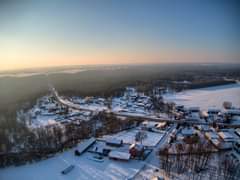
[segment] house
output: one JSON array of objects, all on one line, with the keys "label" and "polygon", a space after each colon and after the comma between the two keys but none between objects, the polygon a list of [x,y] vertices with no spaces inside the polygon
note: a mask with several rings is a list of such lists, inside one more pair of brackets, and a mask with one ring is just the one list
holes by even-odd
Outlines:
[{"label": "house", "polygon": [[214,108],[209,108],[208,111],[208,115],[211,116],[217,115],[222,111],[220,109]]},{"label": "house", "polygon": [[98,142],[94,145],[95,146],[91,148],[89,152],[96,153],[100,155],[107,156],[108,156],[108,155],[111,151],[115,149],[114,147],[108,146],[107,146],[105,142],[97,141]]},{"label": "house", "polygon": [[217,133],[212,131],[208,132],[205,133],[205,137],[209,140],[214,139],[218,139],[219,137]]},{"label": "house", "polygon": [[144,121],[142,124],[142,129],[144,130],[148,130],[157,126],[159,124],[157,122],[149,121]]},{"label": "house", "polygon": [[218,134],[221,139],[225,142],[233,142],[234,140],[233,134],[232,136],[229,132],[221,131],[223,132],[219,132]]},{"label": "house", "polygon": [[209,131],[211,132],[207,132],[206,131],[205,136],[215,147],[219,148],[220,144],[219,137],[217,133],[213,131]]},{"label": "house", "polygon": [[230,109],[226,111],[225,114],[227,116],[231,116],[229,117],[236,116],[240,116],[240,110],[238,109]]},{"label": "house", "polygon": [[177,105],[176,108],[177,111],[180,112],[184,112],[185,110],[184,105]]},{"label": "house", "polygon": [[92,137],[92,138],[89,139],[84,141],[84,142],[79,145],[77,150],[80,155],[84,153],[86,151],[87,151],[88,148],[96,142],[96,139]]},{"label": "house", "polygon": [[190,127],[186,127],[188,128],[184,128],[181,130],[181,134],[185,137],[190,137],[194,135],[196,133],[194,128]]},{"label": "house", "polygon": [[234,141],[234,137],[228,132],[223,131],[218,133],[214,132],[209,132],[205,133],[205,137],[218,149],[222,150],[226,150],[231,149]]},{"label": "house", "polygon": [[209,108],[207,113],[208,115],[208,120],[217,121],[215,120],[222,121],[221,116],[220,117],[221,110],[216,108]]},{"label": "house", "polygon": [[115,160],[129,161],[131,156],[131,154],[127,152],[123,152],[115,150],[114,150],[112,151],[108,154],[108,156],[109,158]]},{"label": "house", "polygon": [[123,144],[123,140],[115,139],[107,139],[106,141],[106,145],[111,146],[117,147],[121,147]]},{"label": "house", "polygon": [[156,128],[159,129],[165,129],[167,126],[167,122],[161,122],[157,124]]},{"label": "house", "polygon": [[189,110],[190,113],[199,113],[200,112],[200,108],[198,107],[190,107]]},{"label": "house", "polygon": [[149,121],[144,121],[142,124],[141,129],[143,130],[147,130],[151,131],[158,132],[158,131],[166,128],[167,124],[166,122],[159,122],[161,123],[157,122]]},{"label": "house", "polygon": [[207,125],[197,125],[197,128],[202,131],[204,132],[208,132],[211,131],[210,127]]},{"label": "house", "polygon": [[200,108],[198,107],[191,107],[187,110],[189,111],[188,117],[189,115],[189,120],[199,120],[200,118]]},{"label": "house", "polygon": [[129,150],[130,155],[131,153],[131,157],[135,158],[136,157],[140,157],[140,158],[144,156],[144,146],[143,145],[134,143],[135,144],[130,145]]}]

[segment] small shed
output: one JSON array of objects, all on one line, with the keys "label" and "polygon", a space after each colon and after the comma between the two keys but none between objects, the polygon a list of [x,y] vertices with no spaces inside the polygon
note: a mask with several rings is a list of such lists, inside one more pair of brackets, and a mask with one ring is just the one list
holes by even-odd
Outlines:
[{"label": "small shed", "polygon": [[115,151],[111,151],[108,156],[109,156],[110,159],[117,160],[127,161],[130,160],[131,155],[129,155],[131,154],[127,152],[123,152],[114,150]]},{"label": "small shed", "polygon": [[107,139],[106,141],[106,145],[111,146],[117,147],[121,147],[123,144],[123,140],[115,139]]},{"label": "small shed", "polygon": [[132,144],[129,148],[129,152],[131,155],[131,157],[140,157],[144,155],[144,146],[140,144]]},{"label": "small shed", "polygon": [[79,145],[77,150],[80,155],[85,152],[88,148],[96,142],[96,139],[92,137],[93,138],[88,139],[81,143]]}]

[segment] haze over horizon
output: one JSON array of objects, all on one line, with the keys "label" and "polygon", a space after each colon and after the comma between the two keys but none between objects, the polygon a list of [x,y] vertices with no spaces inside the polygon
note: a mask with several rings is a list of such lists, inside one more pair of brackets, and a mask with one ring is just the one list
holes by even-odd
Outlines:
[{"label": "haze over horizon", "polygon": [[5,70],[73,65],[118,64],[182,63],[240,63],[239,23],[238,18],[240,6],[238,2],[234,0],[222,0],[218,1],[212,0],[192,0],[174,1],[154,0],[149,1],[143,0],[138,1],[134,0],[112,1],[107,0],[99,1],[95,0],[89,1],[77,1],[73,0],[67,1],[56,0],[48,1],[18,1],[14,0],[6,1],[0,1],[0,22],[2,27],[0,29],[0,71]]}]

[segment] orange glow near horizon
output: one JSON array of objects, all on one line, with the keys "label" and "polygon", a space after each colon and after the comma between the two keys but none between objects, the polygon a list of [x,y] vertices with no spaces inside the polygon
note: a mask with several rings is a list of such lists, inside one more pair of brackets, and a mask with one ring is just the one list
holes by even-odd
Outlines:
[{"label": "orange glow near horizon", "polygon": [[198,2],[158,2],[158,1],[150,3],[148,1],[138,2],[130,2],[118,1],[113,3],[105,2],[91,2],[77,1],[72,2],[58,1],[48,2],[43,1],[25,2],[0,2],[0,71],[9,70],[31,68],[73,65],[127,64],[192,63],[239,63],[240,61],[238,22],[235,10],[236,4],[232,2],[226,3]]},{"label": "orange glow near horizon", "polygon": [[113,64],[140,64],[163,63],[203,63],[222,62],[226,62],[226,59],[239,59],[240,55],[218,51],[214,52],[206,49],[202,50],[191,48],[193,49],[182,48],[182,49],[174,47],[171,48],[155,47],[155,49],[151,49],[152,46],[146,48],[139,45],[132,48],[126,48],[122,47],[118,49],[107,49],[83,47],[70,47],[61,43],[57,44],[50,43],[49,41],[48,46],[44,46],[43,43],[29,43],[21,44],[17,41],[8,39],[3,46],[0,45],[2,52],[0,55],[0,71],[9,70],[13,70],[29,68],[50,67],[62,66],[77,65],[90,65]]},{"label": "orange glow near horizon", "polygon": [[227,54],[226,52],[214,52],[207,50],[185,49],[174,48],[144,49],[144,47],[135,47],[135,49],[126,49],[122,48],[118,50],[114,49],[92,49],[82,48],[70,49],[59,45],[54,47],[49,45],[47,48],[39,45],[37,48],[30,44],[26,45],[20,45],[16,43],[11,42],[10,44],[5,44],[6,46],[0,46],[2,52],[0,55],[0,71],[8,70],[23,69],[28,68],[49,67],[71,65],[89,65],[112,64],[139,64],[162,63],[203,63],[220,62],[224,62],[228,59],[236,59],[240,57],[240,55],[233,54],[231,53]]},{"label": "orange glow near horizon", "polygon": [[189,63],[200,62],[204,63],[213,61],[217,60],[220,62],[224,62],[225,60],[230,58],[233,59],[232,55],[230,55],[219,53],[202,52],[180,51],[174,50],[170,51],[166,51],[152,52],[141,52],[143,51],[135,52],[99,52],[79,54],[55,53],[45,54],[37,53],[37,54],[29,52],[27,55],[16,53],[6,57],[1,57],[1,59],[6,59],[0,61],[0,71],[9,70],[13,70],[29,68],[48,67],[75,65],[90,65],[113,64],[133,64],[168,63]]}]

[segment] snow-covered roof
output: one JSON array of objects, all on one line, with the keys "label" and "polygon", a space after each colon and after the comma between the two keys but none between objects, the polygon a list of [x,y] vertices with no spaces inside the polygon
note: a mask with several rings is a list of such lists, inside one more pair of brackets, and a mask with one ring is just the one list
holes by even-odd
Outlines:
[{"label": "snow-covered roof", "polygon": [[91,114],[91,112],[89,111],[84,111],[83,114],[85,116],[90,116]]},{"label": "snow-covered roof", "polygon": [[199,128],[203,131],[209,131],[210,129],[208,125],[198,125]]},{"label": "snow-covered roof", "polygon": [[189,107],[189,111],[200,111],[200,108],[198,107]]},{"label": "snow-covered roof", "polygon": [[219,137],[217,133],[215,132],[206,132],[205,135],[210,139],[218,139]]},{"label": "snow-covered roof", "polygon": [[211,142],[216,146],[218,146],[220,143],[218,139],[211,139]]},{"label": "snow-covered roof", "polygon": [[129,160],[131,155],[127,152],[123,152],[114,150],[115,151],[111,151],[109,154],[109,157],[112,158],[114,158],[122,160]]},{"label": "snow-covered roof", "polygon": [[240,128],[236,128],[238,129],[235,129],[236,135],[237,133],[240,137]]},{"label": "snow-covered roof", "polygon": [[233,139],[233,136],[228,132],[219,132],[218,134],[221,138],[225,140],[226,139]]},{"label": "snow-covered roof", "polygon": [[240,110],[238,109],[229,109],[231,110],[227,110],[226,113],[229,114],[236,115],[240,115]]},{"label": "snow-covered roof", "polygon": [[153,127],[157,125],[158,123],[157,122],[149,121],[145,121],[141,124],[144,125],[146,127]]},{"label": "snow-covered roof", "polygon": [[80,144],[79,143],[78,150],[80,154],[82,153],[90,146],[96,141],[96,139],[92,137],[93,138],[91,138],[87,140],[86,140]]},{"label": "snow-covered roof", "polygon": [[144,147],[142,144],[137,144],[135,143],[131,145],[130,144],[129,149],[130,149],[134,148],[140,151],[145,148]]},{"label": "snow-covered roof", "polygon": [[156,128],[160,128],[166,126],[167,122],[162,122],[158,123]]},{"label": "snow-covered roof", "polygon": [[111,144],[121,145],[123,141],[119,139],[111,138],[110,139],[106,139],[106,143]]},{"label": "snow-covered roof", "polygon": [[182,129],[181,133],[183,134],[181,135],[189,136],[193,135],[195,132],[196,131],[192,128],[185,128],[183,129]]},{"label": "snow-covered roof", "polygon": [[209,108],[208,111],[208,113],[217,113],[221,112],[221,109],[215,108]]}]

